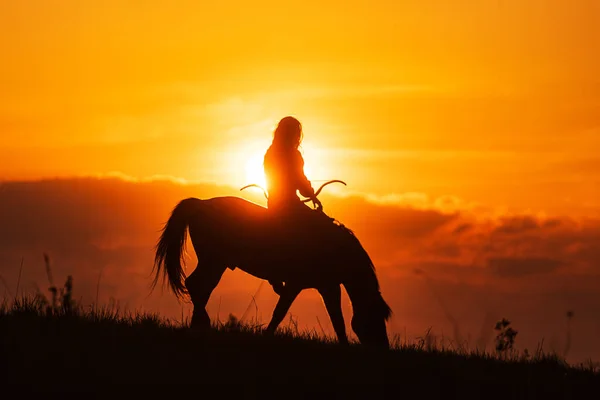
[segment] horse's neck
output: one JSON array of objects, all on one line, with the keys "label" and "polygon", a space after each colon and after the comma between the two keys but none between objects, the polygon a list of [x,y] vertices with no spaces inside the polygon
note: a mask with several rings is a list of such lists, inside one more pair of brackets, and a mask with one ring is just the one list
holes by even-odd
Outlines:
[{"label": "horse's neck", "polygon": [[373,275],[369,274],[368,276],[353,275],[351,279],[344,280],[343,284],[354,308],[369,304],[380,292],[379,285],[374,274]]}]

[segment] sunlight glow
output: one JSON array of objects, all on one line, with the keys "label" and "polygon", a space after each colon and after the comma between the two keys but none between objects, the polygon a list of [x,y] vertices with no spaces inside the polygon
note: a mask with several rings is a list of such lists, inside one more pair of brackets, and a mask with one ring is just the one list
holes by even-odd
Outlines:
[{"label": "sunlight glow", "polygon": [[268,190],[264,173],[263,166],[263,159],[264,155],[260,153],[255,153],[250,156],[247,160],[245,166],[245,172],[246,184],[256,184]]},{"label": "sunlight glow", "polygon": [[[244,181],[238,183],[243,186],[251,184],[255,184],[259,185],[268,191],[268,189],[263,166],[264,154],[267,148],[262,148],[258,146],[250,146],[254,150],[245,152],[243,150],[240,154],[240,159],[245,160],[244,169]],[[313,173],[313,166],[317,164],[314,156],[307,156],[305,153],[305,164],[304,171],[309,180],[316,179]],[[313,187],[317,188],[320,182],[314,182]],[[317,168],[318,171],[323,172],[323,168]],[[251,189],[255,191],[259,189]]]},{"label": "sunlight glow", "polygon": [[[239,187],[254,184],[261,186],[268,191],[263,165],[264,155],[271,143],[272,132],[278,119],[274,118],[251,123],[237,125],[228,131],[228,135],[238,138],[242,137],[241,132],[246,132],[246,137],[238,142],[235,148],[223,152],[223,158],[218,162],[224,167],[225,181]],[[331,169],[327,166],[329,152],[316,145],[317,139],[325,130],[317,123],[306,118],[307,122],[305,125],[307,133],[302,144],[301,152],[304,158],[304,173],[312,182],[315,189],[326,180],[337,178],[331,175]],[[261,192],[256,187],[247,190]]]}]

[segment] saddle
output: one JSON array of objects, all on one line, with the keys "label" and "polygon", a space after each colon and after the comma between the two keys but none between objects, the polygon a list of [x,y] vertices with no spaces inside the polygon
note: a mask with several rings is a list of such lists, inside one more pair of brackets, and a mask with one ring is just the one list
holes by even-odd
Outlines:
[{"label": "saddle", "polygon": [[273,229],[285,235],[291,234],[294,236],[309,236],[316,230],[320,232],[337,228],[341,225],[338,221],[319,210],[314,210],[301,204],[300,206],[283,209],[268,210],[270,224]]}]

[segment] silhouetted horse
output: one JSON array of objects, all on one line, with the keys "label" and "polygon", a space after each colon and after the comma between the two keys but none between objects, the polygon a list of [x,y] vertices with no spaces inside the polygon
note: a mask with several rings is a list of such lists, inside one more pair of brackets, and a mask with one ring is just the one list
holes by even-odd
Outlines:
[{"label": "silhouetted horse", "polygon": [[[314,218],[316,224],[307,223],[307,229],[296,229],[280,219],[270,215],[266,208],[241,198],[226,196],[203,200],[188,197],[177,204],[164,228],[156,249],[154,286],[162,275],[178,298],[188,293],[194,306],[191,327],[202,328],[210,326],[210,319],[205,307],[212,292],[219,282],[225,270],[238,268],[261,279],[286,282],[267,328],[267,333],[273,333],[284,318],[296,297],[303,289],[316,288],[322,297],[340,343],[348,342],[341,306],[341,285],[343,284],[349,296],[353,310],[351,326],[362,344],[390,347],[385,324],[392,311],[382,297],[374,266],[369,256],[351,230],[340,224],[335,224],[326,219]],[[181,262],[187,236],[187,227],[198,259],[198,265],[191,275],[186,278]]]}]

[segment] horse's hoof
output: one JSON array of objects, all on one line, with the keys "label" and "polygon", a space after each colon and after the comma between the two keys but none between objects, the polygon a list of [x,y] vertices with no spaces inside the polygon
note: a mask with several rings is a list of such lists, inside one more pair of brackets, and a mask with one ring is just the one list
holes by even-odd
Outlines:
[{"label": "horse's hoof", "polygon": [[197,325],[190,325],[189,329],[193,332],[205,332],[209,329],[205,326]]},{"label": "horse's hoof", "polygon": [[268,336],[269,337],[274,336],[274,332],[275,333],[273,330],[266,328],[262,331],[262,333],[264,336]]},{"label": "horse's hoof", "polygon": [[210,323],[192,321],[189,327],[191,331],[196,332],[204,332],[210,330],[211,326]]}]

